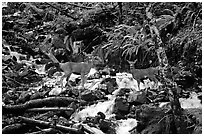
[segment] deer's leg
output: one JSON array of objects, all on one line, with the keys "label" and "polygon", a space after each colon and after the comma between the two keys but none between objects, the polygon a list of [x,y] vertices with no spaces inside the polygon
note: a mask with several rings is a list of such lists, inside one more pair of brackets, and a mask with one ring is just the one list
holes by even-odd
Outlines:
[{"label": "deer's leg", "polygon": [[66,76],[67,75],[63,75],[60,80],[60,85],[62,89],[63,87],[63,81]]},{"label": "deer's leg", "polygon": [[85,74],[83,73],[81,73],[81,77],[82,87],[84,90],[85,78]]},{"label": "deer's leg", "polygon": [[158,80],[155,76],[151,76],[148,78],[152,81],[154,81],[154,86],[153,84],[154,87],[158,86]]},{"label": "deer's leg", "polygon": [[[83,73],[81,73],[81,79],[82,89],[84,89],[85,79],[85,74]],[[81,99],[81,89],[79,89],[79,99]]]},{"label": "deer's leg", "polygon": [[153,78],[155,82],[156,86],[158,86],[158,82],[159,82],[157,78],[154,76]]},{"label": "deer's leg", "polygon": [[136,80],[138,84],[138,88],[140,92],[140,81],[141,80],[137,79]]},{"label": "deer's leg", "polygon": [[67,82],[70,87],[72,87],[72,86],[69,81],[70,75],[71,77],[71,72],[67,77]]},{"label": "deer's leg", "polygon": [[61,88],[63,88],[63,82],[64,78],[68,77],[67,78],[67,82],[70,87],[71,85],[69,83],[69,79],[71,75],[71,72],[70,74],[66,74],[62,76],[60,81],[61,85]]}]

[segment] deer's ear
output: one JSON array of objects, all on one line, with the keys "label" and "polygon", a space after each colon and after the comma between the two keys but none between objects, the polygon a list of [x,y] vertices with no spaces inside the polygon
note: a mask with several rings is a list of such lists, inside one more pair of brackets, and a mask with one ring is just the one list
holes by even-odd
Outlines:
[{"label": "deer's ear", "polygon": [[96,59],[100,61],[102,61],[102,59],[98,56],[96,56]]},{"label": "deer's ear", "polygon": [[137,60],[137,59],[134,61],[128,61],[128,60],[126,61],[130,64],[135,64]]},{"label": "deer's ear", "polygon": [[128,63],[131,64],[131,62],[127,60]]},{"label": "deer's ear", "polygon": [[88,60],[94,59],[93,58],[92,54],[88,54],[84,53],[84,54]]},{"label": "deer's ear", "polygon": [[82,53],[87,57],[91,57],[93,55],[89,54],[88,54],[85,52]]},{"label": "deer's ear", "polygon": [[137,61],[137,58],[134,62],[134,65]]}]

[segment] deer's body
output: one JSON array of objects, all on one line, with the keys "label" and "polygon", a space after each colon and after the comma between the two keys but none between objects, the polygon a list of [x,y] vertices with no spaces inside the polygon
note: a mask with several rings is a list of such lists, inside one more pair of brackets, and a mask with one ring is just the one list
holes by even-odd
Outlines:
[{"label": "deer's body", "polygon": [[[63,82],[64,78],[67,78],[68,80],[66,81],[68,81],[70,77],[72,73],[76,73],[81,75],[82,87],[84,88],[85,79],[85,75],[86,75],[90,72],[91,68],[92,68],[97,64],[101,63],[101,59],[97,57],[92,57],[91,60],[89,55],[88,58],[89,56],[89,60],[86,62],[70,62],[60,63],[55,57],[52,53],[48,53],[50,54],[47,54],[50,59],[64,72],[64,74],[61,78],[60,80],[61,86],[62,88],[63,86]],[[69,82],[67,83],[71,86],[69,83]]]},{"label": "deer's body", "polygon": [[157,80],[155,76],[157,73],[158,75],[158,69],[156,68],[149,68],[145,69],[131,69],[131,72],[133,76],[133,78],[137,80],[138,81],[140,81],[137,83],[140,83],[142,78],[146,77],[145,76],[149,78],[154,81],[158,81]]},{"label": "deer's body", "polygon": [[61,69],[64,73],[64,74],[61,78],[60,83],[61,81],[61,86],[63,86],[63,82],[64,78],[65,78],[67,77],[68,81],[72,73],[76,73],[81,75],[82,85],[82,87],[84,87],[85,79],[85,75],[87,75],[90,71],[93,66],[94,66],[93,63],[87,62],[68,62],[64,63],[59,63],[60,70]]},{"label": "deer's body", "polygon": [[156,82],[157,84],[158,82],[158,81],[155,75],[157,75],[159,71],[160,70],[156,67],[152,67],[144,69],[135,69],[134,66],[135,62],[128,61],[130,65],[130,71],[133,76],[133,78],[138,82],[138,86],[140,83],[142,78],[147,77],[151,80]]},{"label": "deer's body", "polygon": [[90,70],[93,66],[94,65],[87,62],[67,62],[65,63],[60,63],[60,67],[65,73],[66,74],[71,72],[72,73],[76,73],[81,74],[79,73],[84,73],[85,75],[89,73]]}]

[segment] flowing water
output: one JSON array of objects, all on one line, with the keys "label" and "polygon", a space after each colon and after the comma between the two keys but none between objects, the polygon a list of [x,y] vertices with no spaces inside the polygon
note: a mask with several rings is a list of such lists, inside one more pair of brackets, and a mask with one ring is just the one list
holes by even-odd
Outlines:
[{"label": "flowing water", "polygon": [[75,121],[82,121],[86,119],[86,117],[92,117],[96,116],[98,112],[102,112],[106,115],[106,119],[109,119],[112,115],[113,108],[115,99],[111,99],[113,100],[109,100],[104,102],[99,102],[96,104],[89,106],[88,106],[84,109],[75,114],[72,119]]},{"label": "flowing water", "polygon": [[[115,102],[116,94],[119,92],[120,88],[131,88],[135,90],[136,91],[138,91],[137,82],[131,79],[130,75],[129,75],[125,73],[124,74],[116,76],[116,81],[118,85],[118,89],[115,90],[112,95],[108,96],[109,100],[103,102],[99,102],[96,104],[95,104],[88,106],[84,109],[72,115],[72,120],[77,121],[82,121],[86,119],[86,117],[94,117],[96,116],[98,112],[102,112],[106,115],[106,119],[109,119],[115,116],[113,113],[113,109]],[[126,120],[115,120],[114,122],[117,124],[116,131],[117,134],[127,134],[130,132],[127,132],[137,125],[137,121],[134,119],[130,119],[130,118]]]},{"label": "flowing water", "polygon": [[[118,87],[112,94],[107,96],[109,98],[108,100],[103,102],[99,102],[96,104],[91,105],[84,108],[83,110],[79,111],[78,111],[72,115],[71,119],[74,121],[80,122],[85,120],[87,116],[88,117],[94,117],[96,116],[98,112],[102,112],[106,115],[106,119],[109,119],[116,124],[117,124],[116,131],[117,134],[129,134],[129,131],[137,125],[137,120],[130,118],[122,120],[115,120],[114,118],[115,114],[113,114],[113,110],[115,103],[116,96],[118,92],[119,92],[121,88],[131,88],[132,91],[139,91],[139,85],[141,89],[142,88],[149,87],[149,85],[147,84],[145,85],[140,83],[140,86],[135,79],[133,79],[132,74],[126,73],[116,73],[118,74],[114,77],[111,78],[116,78],[116,80]],[[85,86],[89,88],[91,90],[95,90],[102,80],[102,79],[98,80],[92,80],[92,82],[86,83]],[[54,74],[55,79],[46,79],[48,80],[44,83],[49,85],[56,84],[57,81],[59,81],[61,76],[57,75],[60,73],[55,73],[57,74]],[[60,89],[56,86],[50,93],[50,94],[55,95],[60,94]],[[72,75],[69,80],[73,80],[79,76],[76,75]],[[41,69],[37,69],[40,73],[43,72],[44,66],[41,71]],[[90,75],[95,73],[95,70],[91,70]]]},{"label": "flowing water", "polygon": [[136,126],[137,125],[137,121],[135,119],[129,118],[126,120],[119,120],[117,121],[118,127],[116,129],[116,133],[119,134],[129,134],[129,130],[130,130]]},{"label": "flowing water", "polygon": [[194,92],[191,93],[189,98],[179,98],[180,103],[182,108],[186,109],[191,108],[200,108],[201,110],[202,107],[201,100],[198,99],[198,94]]}]

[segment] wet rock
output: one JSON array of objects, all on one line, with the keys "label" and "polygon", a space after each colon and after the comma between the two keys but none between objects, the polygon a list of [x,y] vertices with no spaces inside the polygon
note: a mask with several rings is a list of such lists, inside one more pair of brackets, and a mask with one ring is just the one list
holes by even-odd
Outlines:
[{"label": "wet rock", "polygon": [[115,113],[115,119],[119,120],[122,119],[127,119],[124,113],[118,111],[116,112]]},{"label": "wet rock", "polygon": [[116,115],[116,119],[125,119],[126,118],[125,115],[129,113],[130,105],[127,100],[127,99],[122,97],[118,97],[115,99],[114,112]]},{"label": "wet rock", "polygon": [[161,134],[162,133],[162,129],[160,128],[162,128],[160,124],[154,124],[147,126],[143,131],[142,129],[141,134]]},{"label": "wet rock", "polygon": [[116,76],[116,71],[114,69],[110,68],[104,68],[104,69],[99,71],[99,74],[102,75]]},{"label": "wet rock", "polygon": [[112,93],[115,89],[114,85],[110,82],[106,83],[108,94],[112,94]]},{"label": "wet rock", "polygon": [[144,104],[140,106],[136,106],[136,112],[135,110],[136,118],[136,119],[140,121],[144,121],[146,122],[150,120],[155,116],[159,116],[158,115],[162,116],[164,114],[161,108],[155,106],[148,104],[150,105]]},{"label": "wet rock", "polygon": [[96,116],[94,117],[86,117],[86,120],[82,122],[85,123],[92,123],[96,124],[100,122],[99,121],[100,119],[104,120],[105,118],[105,114],[102,112],[98,112]]},{"label": "wet rock", "polygon": [[135,119],[138,120],[138,124],[134,131],[134,133],[150,133],[148,134],[155,133],[161,133],[160,131],[163,129],[161,124],[158,124],[159,120],[161,120],[165,115],[164,111],[162,109],[155,106],[144,104],[143,105],[139,105],[134,107],[132,110],[136,109],[135,110]]},{"label": "wet rock", "polygon": [[74,102],[72,102],[68,107],[73,109],[73,111],[65,111],[61,112],[61,116],[67,119],[70,119],[71,115],[75,112],[79,105],[78,103]]},{"label": "wet rock", "polygon": [[111,120],[105,119],[105,114],[101,112],[98,112],[96,116],[94,117],[86,117],[86,120],[83,121],[84,124],[87,124],[91,127],[97,127],[102,131],[105,133],[110,134],[116,134],[115,125],[112,121],[111,123]]},{"label": "wet rock", "polygon": [[81,98],[86,101],[92,101],[99,100],[105,97],[105,94],[102,92],[98,90],[86,90],[81,93]]},{"label": "wet rock", "polygon": [[116,108],[120,111],[122,111],[126,113],[128,113],[129,109],[129,104],[127,100],[128,99],[125,99],[121,97],[117,98],[116,97],[115,104]]},{"label": "wet rock", "polygon": [[107,83],[108,82],[112,83],[112,84],[115,88],[117,86],[116,79],[114,78],[106,78],[100,83],[104,84],[102,83]]},{"label": "wet rock", "polygon": [[[141,105],[135,106],[135,119],[138,120],[138,124],[134,131],[133,129],[131,132],[132,133],[151,134],[176,134],[174,133],[183,134],[187,134],[192,133],[196,125],[200,126],[199,125],[199,123],[196,123],[196,120],[194,120],[193,116],[188,115],[188,112],[183,111],[178,115],[179,116],[175,115],[173,117],[172,112],[166,112],[166,110],[167,109],[158,107],[152,104],[145,104]],[[189,116],[188,117],[188,118],[185,117]]]},{"label": "wet rock", "polygon": [[132,90],[129,88],[120,88],[119,93],[118,91],[117,96],[126,96],[130,94],[128,93]]},{"label": "wet rock", "polygon": [[114,124],[109,120],[104,119],[100,119],[99,122],[99,127],[104,133],[111,134],[116,134],[116,130],[114,128]]},{"label": "wet rock", "polygon": [[100,118],[101,117],[96,116],[94,117],[86,117],[86,118],[83,122],[83,123],[87,124],[92,127],[95,127],[98,122],[99,122]]},{"label": "wet rock", "polygon": [[115,78],[105,78],[101,83],[101,84],[107,86],[105,88],[100,91],[102,91],[107,95],[108,94],[112,94],[112,92],[116,89],[117,85],[116,80]]}]

